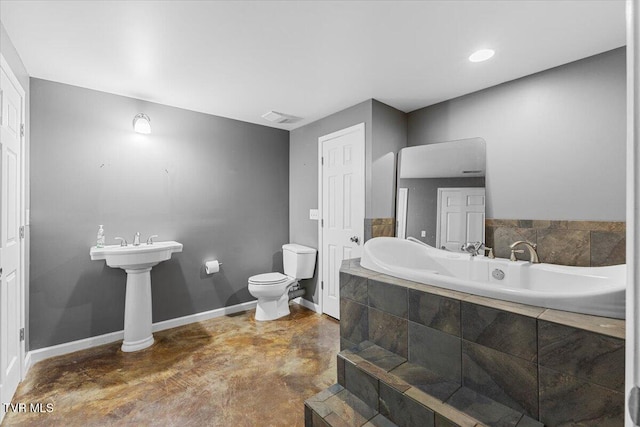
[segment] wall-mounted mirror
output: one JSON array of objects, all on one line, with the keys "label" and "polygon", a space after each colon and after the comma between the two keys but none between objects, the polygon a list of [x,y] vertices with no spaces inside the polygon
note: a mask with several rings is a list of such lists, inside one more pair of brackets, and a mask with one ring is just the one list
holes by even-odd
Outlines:
[{"label": "wall-mounted mirror", "polygon": [[396,235],[401,238],[414,237],[434,247],[460,252],[462,244],[468,241],[485,241],[484,226],[486,199],[485,195],[486,155],[485,141],[479,137],[404,148],[399,153],[397,204],[397,226]]}]

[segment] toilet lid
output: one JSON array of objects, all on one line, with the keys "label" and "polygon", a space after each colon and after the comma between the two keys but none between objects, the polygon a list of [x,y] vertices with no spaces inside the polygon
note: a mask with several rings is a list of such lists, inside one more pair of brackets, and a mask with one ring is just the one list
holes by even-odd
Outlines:
[{"label": "toilet lid", "polygon": [[249,282],[253,284],[266,284],[270,285],[282,283],[290,279],[289,277],[283,274],[276,272],[266,273],[253,276],[249,278]]}]

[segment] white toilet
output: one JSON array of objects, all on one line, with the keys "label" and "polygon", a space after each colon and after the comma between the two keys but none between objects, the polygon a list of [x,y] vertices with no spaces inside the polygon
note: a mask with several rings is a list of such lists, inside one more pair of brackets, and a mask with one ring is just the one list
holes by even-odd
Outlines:
[{"label": "white toilet", "polygon": [[256,310],[255,319],[261,321],[274,320],[289,314],[289,289],[297,283],[299,279],[312,278],[314,272],[316,257],[316,249],[296,244],[284,244],[283,249],[284,274],[276,272],[262,274],[251,276],[248,281],[248,289],[251,295],[258,299]]}]

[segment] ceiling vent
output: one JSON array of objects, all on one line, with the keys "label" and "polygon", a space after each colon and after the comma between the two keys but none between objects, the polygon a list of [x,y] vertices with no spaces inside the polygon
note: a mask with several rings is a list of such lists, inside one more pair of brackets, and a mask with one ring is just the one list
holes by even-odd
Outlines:
[{"label": "ceiling vent", "polygon": [[275,123],[295,123],[303,119],[302,118],[274,111],[269,111],[261,116],[266,120]]}]

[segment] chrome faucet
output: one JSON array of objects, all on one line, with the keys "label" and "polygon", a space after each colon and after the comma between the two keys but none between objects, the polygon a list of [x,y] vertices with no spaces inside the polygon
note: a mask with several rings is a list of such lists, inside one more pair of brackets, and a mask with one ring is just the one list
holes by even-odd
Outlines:
[{"label": "chrome faucet", "polygon": [[136,231],[133,242],[133,246],[139,246],[140,244],[140,233]]},{"label": "chrome faucet", "polygon": [[126,247],[128,245],[127,240],[121,237],[116,237],[113,239],[118,240],[120,240],[120,246],[122,247]]},{"label": "chrome faucet", "polygon": [[483,245],[483,243],[478,241],[479,242],[467,242],[462,245],[461,248],[462,251],[465,251],[471,254],[471,256],[476,256],[480,253],[479,252]]},{"label": "chrome faucet", "polygon": [[153,243],[153,238],[155,238],[159,236],[157,235],[151,235],[147,240],[146,244],[148,245],[152,245]]},{"label": "chrome faucet", "polygon": [[540,263],[539,258],[537,252],[537,245],[528,241],[517,241],[510,245],[511,253],[510,258],[512,262],[517,260],[515,253],[524,253],[524,250],[520,249],[515,249],[517,246],[522,245],[528,249],[531,263]]}]

